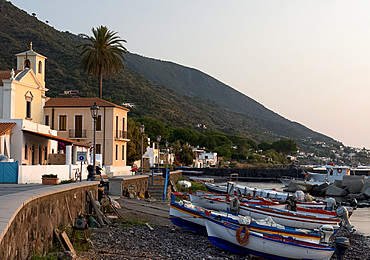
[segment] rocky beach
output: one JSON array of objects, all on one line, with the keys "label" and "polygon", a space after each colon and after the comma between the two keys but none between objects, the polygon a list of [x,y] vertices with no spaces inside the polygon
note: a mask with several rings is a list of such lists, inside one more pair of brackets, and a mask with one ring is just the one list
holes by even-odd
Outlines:
[{"label": "rocky beach", "polygon": [[[262,259],[251,255],[246,256],[237,254],[217,248],[210,243],[207,236],[179,228],[173,225],[168,217],[169,213],[169,207],[168,203],[154,202],[150,202],[143,200],[120,198],[118,201],[122,207],[119,212],[127,221],[123,223],[116,223],[110,226],[92,229],[92,239],[94,247],[82,256],[89,259]],[[362,234],[358,232],[350,233],[347,230],[341,229],[336,236],[343,236],[349,238],[350,242],[350,248],[346,253],[344,259],[353,260],[363,260],[370,259],[370,237]],[[153,230],[144,224],[149,222]],[[335,253],[331,259],[336,259]]]}]

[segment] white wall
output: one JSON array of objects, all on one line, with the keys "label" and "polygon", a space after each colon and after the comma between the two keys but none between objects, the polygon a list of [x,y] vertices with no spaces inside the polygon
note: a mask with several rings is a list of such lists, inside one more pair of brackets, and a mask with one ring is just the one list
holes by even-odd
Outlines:
[{"label": "white wall", "polygon": [[[35,183],[42,183],[42,178],[41,180],[43,174],[58,174],[59,181],[73,179],[75,178],[75,169],[80,169],[81,165],[19,165],[18,172],[18,184]],[[87,179],[87,165],[82,165],[82,179]]]},{"label": "white wall", "polygon": [[119,176],[128,175],[132,175],[131,168],[131,166],[114,166],[110,165],[112,166],[105,166],[105,172],[108,177]]}]

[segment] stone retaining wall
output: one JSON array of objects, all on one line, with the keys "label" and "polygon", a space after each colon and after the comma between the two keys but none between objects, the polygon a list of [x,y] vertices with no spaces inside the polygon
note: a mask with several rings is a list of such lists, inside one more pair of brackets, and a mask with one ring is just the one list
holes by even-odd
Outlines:
[{"label": "stone retaining wall", "polygon": [[231,175],[229,174],[238,173],[240,177],[244,177],[267,178],[275,178],[277,179],[283,176],[296,177],[304,177],[301,175],[302,169],[294,167],[278,167],[274,168],[247,168],[243,169],[239,168],[207,168],[203,169],[203,175],[213,176],[228,177]]},{"label": "stone retaining wall", "polygon": [[25,201],[16,211],[3,232],[0,237],[0,259],[29,259],[35,252],[46,252],[51,248],[53,239],[53,230],[60,225],[65,225],[72,224],[77,216],[81,213],[86,213],[88,205],[87,191],[91,191],[95,199],[97,198],[98,183],[79,186],[75,186],[46,193],[41,195],[35,196]]}]

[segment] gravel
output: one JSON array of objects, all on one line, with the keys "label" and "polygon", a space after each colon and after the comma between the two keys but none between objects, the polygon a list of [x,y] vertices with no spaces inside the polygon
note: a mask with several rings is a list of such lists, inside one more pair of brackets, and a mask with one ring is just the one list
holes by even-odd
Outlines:
[{"label": "gravel", "polygon": [[[263,259],[251,255],[247,256],[236,254],[216,247],[211,244],[207,236],[173,226],[168,217],[168,205],[162,205],[163,209],[163,214],[158,213],[158,216],[151,215],[147,209],[139,210],[130,210],[127,201],[119,200],[121,205],[126,205],[128,208],[123,207],[119,212],[127,218],[144,220],[154,224],[154,229],[152,232],[146,225],[141,225],[123,226],[118,224],[92,229],[92,240],[95,248],[90,249],[89,252],[82,254],[81,257],[85,259],[185,259],[197,259],[201,260],[206,259]],[[370,260],[370,237],[361,234],[357,232],[351,233],[343,229],[338,232],[337,237],[347,237],[350,241],[350,247],[346,253],[344,259],[347,260]],[[337,259],[335,253],[331,259]],[[156,207],[162,206],[157,203]]]}]

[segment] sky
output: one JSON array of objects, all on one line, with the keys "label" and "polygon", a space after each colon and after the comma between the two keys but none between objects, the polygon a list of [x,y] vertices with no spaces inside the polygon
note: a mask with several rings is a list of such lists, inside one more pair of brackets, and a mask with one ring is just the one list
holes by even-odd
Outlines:
[{"label": "sky", "polygon": [[128,43],[124,45],[130,52],[149,57],[173,62],[202,71],[259,102],[266,107],[288,119],[302,124],[313,130],[329,136],[349,146],[370,148],[370,21],[370,1],[366,0],[304,0],[175,0],[87,0],[39,0],[35,1],[11,0],[13,4],[30,14],[35,13],[39,20],[46,21],[58,30],[91,35],[91,28],[103,25],[114,31]]}]

